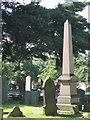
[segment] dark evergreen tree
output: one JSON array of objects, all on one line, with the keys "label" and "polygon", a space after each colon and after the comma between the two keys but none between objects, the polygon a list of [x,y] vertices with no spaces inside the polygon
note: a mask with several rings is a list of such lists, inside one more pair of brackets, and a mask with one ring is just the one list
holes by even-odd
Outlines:
[{"label": "dark evergreen tree", "polygon": [[74,54],[75,55],[79,54],[77,53],[80,52],[85,53],[85,49],[86,50],[90,49],[88,46],[90,46],[88,40],[88,39],[90,35],[87,30],[88,29],[90,29],[90,24],[86,22],[88,21],[87,20],[75,12],[77,12],[82,11],[85,7],[86,5],[90,4],[89,2],[76,2],[65,4],[59,4],[57,8],[53,9],[47,9],[39,5],[35,5],[34,3],[24,6],[17,3],[16,4],[12,2],[8,3],[9,2],[5,2],[3,3],[2,4],[2,13],[3,25],[2,30],[3,28],[2,35],[3,59],[7,59],[13,61],[17,60],[21,61],[23,59],[27,59],[31,56],[38,57],[36,58],[41,58],[44,60],[46,60],[47,56],[46,52],[47,53],[50,55],[56,55],[57,57],[57,59],[59,55],[61,59],[62,57],[62,50],[64,23],[68,18],[72,25],[73,42]]}]

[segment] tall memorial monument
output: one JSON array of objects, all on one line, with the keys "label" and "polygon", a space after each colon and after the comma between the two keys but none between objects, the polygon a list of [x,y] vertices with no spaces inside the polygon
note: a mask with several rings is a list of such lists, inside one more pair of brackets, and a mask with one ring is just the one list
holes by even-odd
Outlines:
[{"label": "tall memorial monument", "polygon": [[72,39],[71,24],[70,25],[68,20],[66,20],[66,22],[64,24],[64,34],[63,49],[63,62],[62,75],[58,78],[58,82],[60,82],[60,94],[57,99],[57,106],[60,111],[60,114],[65,114],[70,115],[75,114],[79,112],[78,109],[78,108],[77,104],[79,103],[79,99],[77,95],[76,85],[76,81],[78,80],[77,76],[74,75],[73,62],[73,54],[72,43]]}]

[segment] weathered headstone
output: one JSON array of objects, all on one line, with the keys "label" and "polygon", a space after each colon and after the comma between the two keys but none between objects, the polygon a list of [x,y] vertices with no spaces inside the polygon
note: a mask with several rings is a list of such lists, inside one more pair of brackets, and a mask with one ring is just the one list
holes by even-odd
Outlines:
[{"label": "weathered headstone", "polygon": [[23,117],[23,113],[21,112],[19,107],[15,106],[14,106],[12,111],[10,112],[9,113],[7,117]]},{"label": "weathered headstone", "polygon": [[3,109],[1,108],[2,104],[2,78],[0,74],[0,120],[4,119],[3,118]]},{"label": "weathered headstone", "polygon": [[31,91],[30,94],[30,104],[38,105],[39,103],[40,91]]},{"label": "weathered headstone", "polygon": [[3,75],[2,80],[2,101],[3,103],[7,103],[8,101],[8,79],[6,75]]},{"label": "weathered headstone", "polygon": [[30,105],[28,104],[38,105],[39,103],[39,101],[40,91],[26,91],[25,94],[25,104]]},{"label": "weathered headstone", "polygon": [[15,81],[11,81],[10,86],[10,90],[16,91],[14,90],[16,90],[16,86]]},{"label": "weathered headstone", "polygon": [[0,108],[2,105],[2,78],[0,74]]},{"label": "weathered headstone", "polygon": [[19,87],[20,94],[22,97],[21,96],[22,100],[21,103],[24,103],[25,101],[25,82],[22,76],[21,76],[19,77],[18,78],[17,83]]},{"label": "weathered headstone", "polygon": [[43,108],[45,116],[46,115],[56,115],[57,113],[57,109],[55,97],[55,86],[53,80],[50,78],[48,78],[44,81],[42,89],[43,87],[44,90],[44,104]]},{"label": "weathered headstone", "polygon": [[89,92],[90,94],[90,83],[88,83],[86,88],[86,92]]},{"label": "weathered headstone", "polygon": [[30,75],[29,77],[28,75],[26,78],[26,82],[25,91],[31,91],[32,84]]},{"label": "weathered headstone", "polygon": [[68,115],[74,114],[80,112],[78,111],[78,107],[77,105],[79,102],[79,98],[77,97],[76,82],[78,78],[74,75],[73,62],[73,57],[72,42],[71,23],[70,25],[68,20],[66,20],[66,22],[64,24],[64,36],[63,51],[63,65],[62,74],[58,79],[58,80],[60,83],[60,94],[57,99],[57,106],[60,111],[60,114],[70,114]]},{"label": "weathered headstone", "polygon": [[78,106],[80,111],[81,109],[82,111],[85,109],[85,105],[87,101],[85,94],[85,91],[81,89],[77,89],[77,95],[79,96],[80,100],[80,102]]},{"label": "weathered headstone", "polygon": [[3,110],[4,109],[0,108],[0,120],[3,120]]},{"label": "weathered headstone", "polygon": [[26,77],[25,90],[25,104],[28,104],[26,105],[30,104],[30,100],[31,94],[30,95],[31,87],[31,77],[29,76]]},{"label": "weathered headstone", "polygon": [[78,88],[77,89],[77,93],[80,99],[80,102],[78,106],[79,106],[79,110],[85,110],[85,106],[87,106],[85,104],[87,103],[87,99],[85,94],[86,92],[86,84],[84,82],[80,82]]}]

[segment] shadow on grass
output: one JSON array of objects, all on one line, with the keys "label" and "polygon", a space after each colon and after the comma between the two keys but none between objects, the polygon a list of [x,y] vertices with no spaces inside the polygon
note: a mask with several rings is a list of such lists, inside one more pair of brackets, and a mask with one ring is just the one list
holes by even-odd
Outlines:
[{"label": "shadow on grass", "polygon": [[67,117],[72,118],[82,117],[82,114],[80,113],[73,115],[62,115],[58,113],[56,114],[58,115],[45,115],[49,117],[49,116],[56,117],[64,117],[64,118],[66,117],[69,118]]},{"label": "shadow on grass", "polygon": [[6,118],[22,118],[27,116],[24,115],[22,116],[11,116]]},{"label": "shadow on grass", "polygon": [[22,104],[3,104],[2,107],[5,108],[13,108],[11,107],[17,106],[21,107],[26,106],[31,107],[29,106],[36,107],[42,107],[44,105],[40,104],[39,105],[29,104],[30,105]]},{"label": "shadow on grass", "polygon": [[43,107],[43,105],[41,104],[37,105],[29,104],[30,105],[22,104],[27,106],[30,107],[30,106],[35,107]]},{"label": "shadow on grass", "polygon": [[3,112],[3,114],[8,114],[10,112]]},{"label": "shadow on grass", "polygon": [[82,114],[80,113],[73,115],[65,115],[57,114],[57,116],[66,117],[73,118],[82,117]]},{"label": "shadow on grass", "polygon": [[51,116],[55,118],[56,117],[69,118],[77,118],[78,117],[79,118],[80,117],[81,119],[82,115],[83,114],[79,113],[74,115],[62,115],[58,113],[56,114],[58,115],[46,115],[47,117]]}]

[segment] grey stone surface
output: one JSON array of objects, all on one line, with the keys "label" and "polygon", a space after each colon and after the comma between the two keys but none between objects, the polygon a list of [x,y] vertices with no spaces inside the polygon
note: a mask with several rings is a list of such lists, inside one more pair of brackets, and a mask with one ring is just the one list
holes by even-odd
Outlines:
[{"label": "grey stone surface", "polygon": [[25,91],[31,91],[32,84],[31,83],[31,77],[29,76],[27,76],[26,79]]},{"label": "grey stone surface", "polygon": [[66,20],[66,22],[64,24],[64,36],[63,49],[63,67],[62,74],[74,74],[73,63],[73,53],[72,50],[73,52],[72,47],[72,36],[71,27],[71,23],[70,25],[68,20]]},{"label": "grey stone surface", "polygon": [[23,113],[21,112],[19,107],[15,106],[14,106],[12,111],[10,112],[9,113],[7,117],[18,117],[21,116],[19,117],[23,116]]},{"label": "grey stone surface", "polygon": [[39,91],[31,91],[32,84],[31,81],[31,77],[29,76],[26,77],[25,91],[25,104],[28,104],[26,105],[31,104],[37,105],[39,103],[39,99],[40,93]]},{"label": "grey stone surface", "polygon": [[29,91],[31,92],[27,91],[25,93],[25,104],[29,105],[28,104],[38,105],[39,104],[39,100],[40,92],[38,91]]},{"label": "grey stone surface", "polygon": [[64,34],[63,49],[63,63],[62,74],[58,79],[58,80],[60,83],[60,93],[57,99],[57,106],[59,109],[61,114],[68,114],[66,115],[70,114],[69,115],[75,114],[79,112],[78,109],[77,105],[79,102],[79,97],[77,96],[76,83],[77,79],[78,81],[78,77],[74,75],[73,60],[73,55],[72,42],[72,38],[71,23],[70,25],[68,20],[66,20],[66,22],[64,24]]},{"label": "grey stone surface", "polygon": [[77,95],[79,96],[80,100],[80,102],[78,106],[79,106],[79,110],[84,110],[85,108],[86,102],[87,104],[87,99],[85,93],[85,91],[81,89],[77,89]]},{"label": "grey stone surface", "polygon": [[4,109],[0,108],[0,120],[4,119],[3,118],[3,110]]},{"label": "grey stone surface", "polygon": [[7,103],[8,101],[8,79],[6,75],[3,75],[2,78],[2,103]]},{"label": "grey stone surface", "polygon": [[43,87],[44,90],[44,97],[43,95],[44,99],[44,104],[43,108],[45,116],[46,115],[56,115],[57,114],[57,110],[55,96],[55,86],[53,80],[50,78],[48,78],[44,81],[42,89]]},{"label": "grey stone surface", "polygon": [[20,76],[19,78],[18,76],[18,81],[17,81],[19,88],[20,94],[22,97],[22,103],[26,102],[25,101],[25,82],[22,76]]},{"label": "grey stone surface", "polygon": [[0,108],[2,105],[2,77],[0,75]]}]

